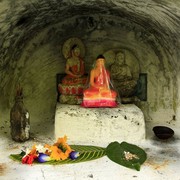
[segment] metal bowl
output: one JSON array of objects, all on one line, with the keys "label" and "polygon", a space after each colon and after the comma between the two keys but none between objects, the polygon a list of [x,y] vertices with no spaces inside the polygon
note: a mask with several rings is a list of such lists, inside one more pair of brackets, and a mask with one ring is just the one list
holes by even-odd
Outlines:
[{"label": "metal bowl", "polygon": [[161,139],[165,140],[170,138],[174,135],[174,131],[170,128],[165,126],[156,126],[154,127],[153,128],[154,134],[160,139]]}]

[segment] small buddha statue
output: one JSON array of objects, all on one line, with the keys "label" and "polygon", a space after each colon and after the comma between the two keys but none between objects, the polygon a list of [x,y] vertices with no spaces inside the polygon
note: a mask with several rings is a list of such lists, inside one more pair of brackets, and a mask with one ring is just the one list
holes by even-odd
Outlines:
[{"label": "small buddha statue", "polygon": [[116,54],[115,61],[111,66],[110,68],[111,76],[113,80],[114,84],[118,90],[121,97],[121,98],[125,97],[129,97],[133,96],[134,91],[137,84],[137,79],[134,78],[131,72],[131,70],[129,66],[125,63],[125,54],[121,51]]},{"label": "small buddha statue", "polygon": [[80,49],[76,44],[74,45],[73,45],[70,51],[71,56],[67,59],[66,63],[65,72],[67,74],[62,81],[63,84],[70,85],[82,84],[86,83],[86,79],[88,79],[84,76],[84,62],[82,58],[80,56]]},{"label": "small buddha statue", "polygon": [[65,70],[66,76],[62,79],[62,83],[60,84],[59,84],[58,88],[61,95],[59,101],[64,104],[80,104],[82,100],[82,95],[84,86],[87,80],[87,78],[88,77],[84,76],[85,71],[84,70],[84,62],[81,56],[81,55],[80,49],[77,44],[75,44],[71,47],[70,51],[69,56],[66,61],[66,65]]}]

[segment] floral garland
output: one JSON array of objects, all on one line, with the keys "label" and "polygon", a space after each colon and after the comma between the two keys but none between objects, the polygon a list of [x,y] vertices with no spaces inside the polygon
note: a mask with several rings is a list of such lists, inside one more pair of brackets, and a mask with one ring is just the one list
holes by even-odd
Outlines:
[{"label": "floral garland", "polygon": [[25,153],[25,151],[21,151],[23,152],[21,153],[25,155],[22,158],[22,163],[25,164],[31,164],[35,161],[39,161],[37,162],[42,163],[52,160],[57,160],[55,161],[65,160],[69,158],[73,160],[79,157],[79,152],[73,150],[67,143],[67,136],[62,137],[64,138],[59,138],[56,143],[51,146],[52,145],[45,144],[44,146],[40,145],[34,145],[31,150],[29,149],[27,149]]}]

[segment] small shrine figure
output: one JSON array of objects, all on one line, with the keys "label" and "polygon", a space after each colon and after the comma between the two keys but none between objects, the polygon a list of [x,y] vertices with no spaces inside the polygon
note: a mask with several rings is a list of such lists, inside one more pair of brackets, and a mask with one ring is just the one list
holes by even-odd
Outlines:
[{"label": "small shrine figure", "polygon": [[86,85],[87,78],[84,74],[85,72],[84,61],[83,61],[81,49],[85,50],[84,49],[84,47],[82,43],[79,39],[75,38],[74,39],[70,39],[67,41],[65,43],[63,52],[66,59],[66,64],[65,71],[66,75],[62,80],[62,81],[58,86],[58,88],[60,95],[59,99],[60,103],[67,104],[80,104],[82,101],[82,95],[84,87],[85,83]]},{"label": "small shrine figure", "polygon": [[29,139],[30,137],[30,118],[28,110],[25,107],[23,101],[23,96],[22,87],[18,86],[17,89],[15,99],[15,103],[13,107],[11,108],[10,115],[11,134],[12,139],[15,141],[19,142],[23,142]]},{"label": "small shrine figure", "polygon": [[112,84],[110,80],[110,75],[109,71],[105,68],[105,59],[103,55],[99,55],[96,60],[94,68],[92,69],[90,73],[90,77],[89,88],[85,89],[83,93],[83,99],[82,106],[85,107],[116,107],[117,105],[117,92],[113,89]]},{"label": "small shrine figure", "polygon": [[128,102],[129,101],[131,101],[131,98],[129,97],[132,97],[135,91],[135,88],[137,84],[137,80],[133,75],[131,72],[131,71],[130,67],[126,64],[125,60],[125,56],[124,52],[120,51],[116,54],[115,61],[111,66],[110,70],[112,78],[116,88],[117,88],[122,99],[123,102],[125,100],[123,99],[129,98]]}]

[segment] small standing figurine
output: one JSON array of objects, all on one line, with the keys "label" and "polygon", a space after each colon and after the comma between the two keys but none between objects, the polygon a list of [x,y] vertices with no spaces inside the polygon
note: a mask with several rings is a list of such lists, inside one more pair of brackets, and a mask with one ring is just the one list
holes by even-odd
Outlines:
[{"label": "small standing figurine", "polygon": [[83,95],[83,101],[82,106],[85,107],[116,107],[117,105],[116,99],[117,97],[117,92],[111,88],[110,75],[109,71],[105,68],[105,59],[103,55],[99,55],[96,60],[95,67],[91,70],[90,75],[90,84],[89,82],[90,87],[89,88],[84,90]]},{"label": "small standing figurine", "polygon": [[29,113],[25,107],[24,108],[23,98],[23,94],[22,89],[19,85],[17,88],[15,99],[15,103],[10,112],[10,117],[11,133],[12,139],[18,142],[23,142],[29,139],[30,135],[30,120]]}]

